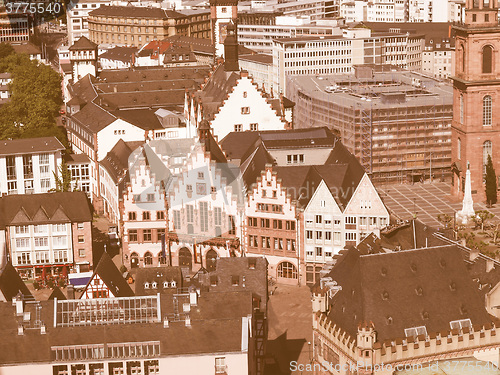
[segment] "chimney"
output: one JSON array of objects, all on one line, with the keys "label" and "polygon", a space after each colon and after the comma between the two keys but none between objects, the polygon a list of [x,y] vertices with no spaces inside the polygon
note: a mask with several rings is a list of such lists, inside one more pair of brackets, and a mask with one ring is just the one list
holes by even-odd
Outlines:
[{"label": "chimney", "polygon": [[42,335],[46,334],[46,327],[43,323],[40,328],[41,329],[41,333]]},{"label": "chimney", "polygon": [[185,321],[185,326],[187,327],[191,327],[191,323],[189,315],[187,315]]},{"label": "chimney", "polygon": [[18,325],[18,335],[24,335],[24,329],[23,325]]},{"label": "chimney", "polygon": [[23,300],[20,298],[16,298],[16,315],[19,316],[23,316]]},{"label": "chimney", "polygon": [[163,324],[164,328],[168,328],[169,327],[169,323],[168,318],[165,318],[163,322]]}]

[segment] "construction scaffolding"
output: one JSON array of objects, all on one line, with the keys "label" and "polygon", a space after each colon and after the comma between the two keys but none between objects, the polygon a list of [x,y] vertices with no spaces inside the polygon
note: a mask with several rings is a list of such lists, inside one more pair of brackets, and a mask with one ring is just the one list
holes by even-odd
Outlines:
[{"label": "construction scaffolding", "polygon": [[314,126],[327,126],[339,136],[346,147],[357,156],[360,162],[375,182],[382,184],[413,182],[435,179],[445,180],[450,177],[451,151],[451,124],[453,112],[453,94],[451,85],[419,73],[396,69],[378,71],[375,66],[362,66],[363,70],[353,75],[307,76],[298,76],[288,77],[288,97],[295,102],[294,124],[297,129]]}]

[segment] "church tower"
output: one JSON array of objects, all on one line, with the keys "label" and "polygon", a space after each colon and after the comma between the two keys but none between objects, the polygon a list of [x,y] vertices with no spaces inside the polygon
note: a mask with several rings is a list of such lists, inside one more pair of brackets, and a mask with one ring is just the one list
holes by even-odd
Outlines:
[{"label": "church tower", "polygon": [[489,155],[491,155],[496,173],[500,175],[500,113],[498,109],[500,105],[500,27],[497,16],[498,12],[498,0],[466,0],[465,18],[462,23],[453,27],[456,35],[455,48],[455,75],[453,79],[454,99],[453,106],[454,110],[452,124],[452,195],[462,198],[464,189],[467,164],[470,163],[472,190],[472,196],[475,202],[485,202],[485,188],[484,184],[485,166]]},{"label": "church tower", "polygon": [[210,0],[211,18],[212,43],[215,47],[215,57],[224,56],[224,41],[227,34],[227,27],[231,22],[237,25],[237,10],[238,0]]},{"label": "church tower", "polygon": [[97,75],[98,45],[93,42],[84,36],[82,36],[71,46],[69,47],[70,59],[70,64],[71,62],[73,72],[72,77],[74,83],[76,82],[88,74],[92,74],[95,78]]}]

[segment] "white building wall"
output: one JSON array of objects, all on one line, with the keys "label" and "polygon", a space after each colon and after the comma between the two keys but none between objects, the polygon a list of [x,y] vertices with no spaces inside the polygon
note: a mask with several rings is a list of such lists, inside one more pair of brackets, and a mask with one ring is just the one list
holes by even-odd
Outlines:
[{"label": "white building wall", "polygon": [[[256,124],[259,131],[266,130],[281,130],[285,128],[285,124],[272,108],[253,83],[249,77],[241,77],[229,95],[211,123],[214,136],[217,136],[219,140],[223,138],[228,134],[239,129],[238,131],[244,131],[251,130],[251,124]],[[246,108],[248,108],[249,113],[246,113]]]},{"label": "white building wall", "polygon": [[101,161],[116,144],[121,139],[126,142],[133,141],[145,141],[147,137],[147,131],[133,125],[121,119],[118,119],[97,133],[97,159]]},{"label": "white building wall", "polygon": [[[354,193],[344,212],[345,217],[356,217],[357,228],[356,230],[357,236],[356,243],[359,243],[364,236],[372,232],[380,237],[380,229],[388,225],[389,225],[389,213],[386,208],[366,172],[357,187],[348,187],[351,189],[355,189]],[[366,223],[364,223],[363,218],[366,218]]]},{"label": "white building wall", "polygon": [[[7,178],[7,167],[6,160],[7,156],[0,156],[0,194],[5,194],[14,193],[18,194],[39,193],[45,193],[56,187],[55,178],[60,175],[59,169],[62,163],[61,151],[42,153],[48,155],[49,160],[48,171],[42,170],[41,171],[39,159],[41,154],[25,154],[32,157],[32,167],[33,173],[32,177],[25,178],[23,168],[23,155],[15,155],[16,171],[16,179],[11,180]],[[11,190],[9,193],[9,186],[14,186],[8,182],[16,182],[16,191]],[[32,185],[32,189],[28,188]]]},{"label": "white building wall", "polygon": [[[304,237],[305,247],[305,262],[322,263],[331,260],[334,255],[344,248],[345,243],[344,238],[345,238],[343,226],[344,221],[342,212],[324,181],[321,182],[304,211],[304,227],[305,233]],[[317,232],[321,232],[321,238],[318,239]],[[325,233],[330,231],[331,235]]]}]

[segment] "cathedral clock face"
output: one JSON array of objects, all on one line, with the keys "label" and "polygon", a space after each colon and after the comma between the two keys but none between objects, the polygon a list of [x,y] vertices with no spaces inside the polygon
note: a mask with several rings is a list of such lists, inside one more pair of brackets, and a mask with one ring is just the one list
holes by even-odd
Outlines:
[{"label": "cathedral clock face", "polygon": [[206,193],[206,184],[204,183],[197,183],[196,186],[196,191],[198,195],[205,195]]}]

